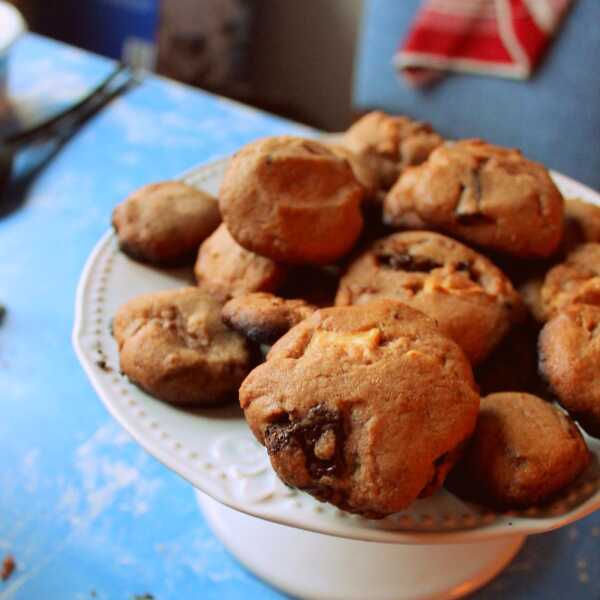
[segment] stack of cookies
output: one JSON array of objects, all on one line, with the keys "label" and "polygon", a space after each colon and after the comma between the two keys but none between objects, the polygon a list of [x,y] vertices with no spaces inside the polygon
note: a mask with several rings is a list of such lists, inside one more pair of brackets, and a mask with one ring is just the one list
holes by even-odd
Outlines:
[{"label": "stack of cookies", "polygon": [[353,513],[376,519],[404,509],[417,498],[431,495],[444,484],[460,497],[500,509],[522,508],[547,501],[579,477],[591,460],[578,424],[591,436],[600,437],[600,209],[579,200],[564,200],[544,166],[527,159],[518,151],[475,140],[447,142],[427,125],[376,111],[363,117],[333,144],[284,135],[258,140],[241,149],[230,162],[217,199],[176,181],[142,187],[114,210],[113,221],[121,249],[133,259],[164,266],[194,263],[197,286],[138,297],[121,307],[112,324],[123,373],[153,396],[178,406],[211,406],[238,398],[254,437],[267,448],[274,470],[285,483]]}]

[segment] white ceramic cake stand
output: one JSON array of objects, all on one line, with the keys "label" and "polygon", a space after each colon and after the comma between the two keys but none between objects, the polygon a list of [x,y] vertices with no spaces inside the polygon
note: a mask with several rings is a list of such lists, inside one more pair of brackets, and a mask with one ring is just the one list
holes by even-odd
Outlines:
[{"label": "white ceramic cake stand", "polygon": [[[193,412],[176,409],[145,394],[119,373],[117,348],[110,334],[110,322],[120,304],[141,293],[179,287],[192,281],[188,271],[162,271],[133,262],[118,251],[114,235],[109,232],[98,242],[83,272],[77,294],[73,342],[80,361],[101,399],[115,418],[149,452],[196,487],[201,508],[215,533],[245,566],[271,584],[297,597],[353,600],[457,598],[478,588],[497,574],[516,554],[527,535],[551,530],[570,523],[600,508],[600,441],[587,439],[595,458],[589,470],[557,500],[546,506],[516,513],[498,514],[464,503],[444,490],[429,499],[417,501],[407,510],[378,521],[353,516],[282,485],[271,468],[266,451],[254,441],[237,406]],[[215,194],[227,161],[221,161],[196,168],[182,179]],[[599,194],[561,175],[553,174],[565,196],[576,196],[600,204]]]}]

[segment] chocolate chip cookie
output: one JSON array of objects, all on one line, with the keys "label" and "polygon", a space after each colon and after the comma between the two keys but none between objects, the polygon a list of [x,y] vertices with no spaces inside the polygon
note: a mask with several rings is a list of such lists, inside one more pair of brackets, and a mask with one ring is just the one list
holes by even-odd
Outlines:
[{"label": "chocolate chip cookie", "polygon": [[588,243],[580,246],[570,253],[564,261],[550,270],[546,275],[541,290],[541,299],[543,307],[543,313],[548,319],[567,306],[577,304],[587,304],[600,306],[600,243]]},{"label": "chocolate chip cookie", "polygon": [[265,362],[250,373],[240,388],[240,401],[247,421],[257,439],[267,448],[273,467],[284,482],[348,511],[375,518],[403,509],[419,496],[433,493],[441,484],[456,458],[460,447],[473,431],[480,401],[469,364],[461,349],[438,330],[433,321],[421,313],[397,301],[381,300],[365,306],[322,308],[294,327],[273,345]]},{"label": "chocolate chip cookie", "polygon": [[461,346],[474,365],[479,362],[492,350],[514,323],[522,316],[523,308],[519,296],[508,279],[486,258],[453,239],[429,231],[414,231],[394,234],[379,240],[354,260],[341,280],[336,299],[336,305],[365,304],[377,298],[395,298],[428,315],[437,321],[440,330]]},{"label": "chocolate chip cookie", "polygon": [[271,260],[253,253],[243,248],[232,238],[225,225],[221,224],[217,229],[200,247],[194,269],[196,280],[199,287],[223,300],[255,291],[274,291],[284,282],[287,271],[286,267]]},{"label": "chocolate chip cookie", "polygon": [[539,339],[539,350],[540,370],[561,403],[589,434],[600,438],[600,307],[587,305],[571,305],[556,314],[542,329]]},{"label": "chocolate chip cookie", "polygon": [[558,408],[533,395],[522,393],[507,392],[489,395],[481,399],[481,406],[475,432],[456,468],[449,478],[449,488],[460,496],[502,509],[513,508],[524,508],[544,502],[574,481],[589,464],[590,454],[576,424]]},{"label": "chocolate chip cookie", "polygon": [[259,292],[236,297],[225,304],[222,311],[222,319],[228,326],[256,343],[268,345],[272,344],[294,326],[312,314],[317,308],[300,299],[284,299],[271,294]]},{"label": "chocolate chip cookie", "polygon": [[211,296],[195,287],[138,296],[121,307],[113,320],[113,333],[119,349],[121,370],[137,385],[159,399],[178,405],[216,405],[234,396],[240,384],[250,369],[251,356],[244,338],[239,334],[228,329],[221,321],[221,304]]},{"label": "chocolate chip cookie", "polygon": [[339,142],[370,164],[372,169],[379,174],[379,187],[387,191],[407,167],[423,163],[434,149],[443,143],[442,137],[433,130],[429,124],[412,120],[404,116],[392,116],[379,111],[374,111],[364,116],[351,126]]},{"label": "chocolate chip cookie", "polygon": [[158,265],[171,266],[192,263],[200,243],[216,229],[221,219],[216,199],[202,191],[177,181],[166,181],[145,186],[133,193],[114,209],[112,219],[112,223],[117,233],[119,245],[122,251],[136,260]]},{"label": "chocolate chip cookie", "polygon": [[545,257],[551,255],[558,247],[561,241],[563,224],[563,198],[547,171],[541,164],[525,159],[519,151],[491,145],[479,140],[466,140],[438,147],[424,164],[406,171],[386,196],[384,203],[384,219],[388,224],[399,227],[438,229],[485,248],[521,257]]},{"label": "chocolate chip cookie", "polygon": [[365,190],[358,182],[348,161],[338,156],[324,144],[290,136],[280,136],[259,140],[247,145],[234,156],[226,172],[220,189],[219,202],[223,218],[231,234],[239,244],[248,250],[280,262],[294,264],[325,264],[336,261],[350,250],[359,236],[363,225],[360,207]]}]

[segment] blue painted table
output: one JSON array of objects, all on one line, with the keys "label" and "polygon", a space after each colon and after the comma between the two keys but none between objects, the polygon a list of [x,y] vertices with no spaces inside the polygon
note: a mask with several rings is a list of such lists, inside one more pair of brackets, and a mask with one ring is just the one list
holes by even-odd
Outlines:
[{"label": "blue painted table", "polygon": [[[18,566],[10,580],[0,584],[0,599],[38,600],[128,599],[148,593],[158,600],[177,599],[283,598],[239,566],[209,531],[197,507],[192,488],[138,447],[105,412],[76,361],[70,342],[76,284],[88,253],[107,227],[113,206],[132,190],[148,182],[172,177],[194,165],[231,152],[250,139],[270,134],[302,131],[301,127],[165,80],[149,78],[145,83],[112,104],[85,127],[32,180],[16,181],[0,204],[0,300],[8,309],[0,330],[0,555],[12,553]],[[529,539],[520,555],[499,578],[474,596],[479,599],[538,598],[600,599],[600,517],[599,513],[565,529]],[[8,86],[21,118],[27,121],[46,114],[76,97],[112,68],[108,61],[29,34],[14,49]],[[19,158],[16,175],[22,175],[44,158],[30,153]]]}]

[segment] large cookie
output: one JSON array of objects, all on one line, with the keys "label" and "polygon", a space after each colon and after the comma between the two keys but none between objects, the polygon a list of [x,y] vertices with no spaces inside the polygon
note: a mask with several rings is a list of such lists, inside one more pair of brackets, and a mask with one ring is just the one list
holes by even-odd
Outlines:
[{"label": "large cookie", "polygon": [[176,405],[215,405],[232,398],[250,368],[250,353],[243,337],[237,333],[228,329],[221,321],[221,304],[211,296],[194,287],[143,295],[128,302],[119,309],[113,321],[113,334],[119,348],[121,370],[135,383],[157,398]]},{"label": "large cookie", "polygon": [[489,395],[481,399],[481,407],[475,432],[456,468],[449,477],[449,488],[460,496],[502,509],[511,508],[525,508],[545,501],[575,480],[590,463],[590,455],[581,434],[571,419],[558,408],[533,395],[522,393],[507,392]]},{"label": "large cookie", "polygon": [[556,314],[542,329],[539,339],[539,350],[540,370],[561,403],[589,434],[600,438],[600,307],[587,305],[571,305]]},{"label": "large cookie", "polygon": [[364,304],[378,298],[395,298],[425,313],[437,321],[439,329],[460,345],[473,363],[478,363],[492,350],[522,313],[522,303],[508,278],[486,258],[451,238],[428,231],[415,231],[394,234],[379,240],[354,260],[341,280],[336,299],[336,305]]},{"label": "large cookie", "polygon": [[144,186],[132,194],[113,210],[112,223],[117,233],[120,249],[136,260],[161,265],[174,265],[192,263],[200,243],[216,229],[221,220],[216,199],[202,191],[177,181],[166,181]]},{"label": "large cookie", "polygon": [[273,467],[284,482],[349,511],[376,518],[403,509],[418,497],[431,494],[441,485],[459,450],[474,428],[479,402],[469,363],[459,347],[439,331],[431,319],[399,302],[384,299],[365,306],[323,308],[294,327],[272,347],[265,362],[250,373],[240,388],[240,401],[248,423],[257,439],[267,447]]},{"label": "large cookie", "polygon": [[563,222],[563,199],[547,171],[541,164],[525,159],[519,151],[491,145],[479,140],[465,140],[437,148],[423,165],[406,171],[386,196],[384,204],[384,218],[387,223],[398,227],[435,229],[446,232],[483,247],[521,257],[547,257],[557,249],[561,241]]},{"label": "large cookie", "polygon": [[217,229],[200,247],[194,269],[196,280],[199,287],[223,300],[248,293],[261,291],[268,292],[275,291],[284,281],[287,269],[274,261],[251,252],[240,246],[230,235],[225,224],[221,224]]},{"label": "large cookie", "polygon": [[246,249],[277,261],[294,264],[325,264],[336,261],[350,250],[360,234],[363,224],[360,207],[365,189],[357,182],[349,161],[339,157],[322,143],[289,136],[280,136],[259,140],[247,145],[234,156],[226,172],[220,189],[219,202],[224,221],[235,240]]}]

